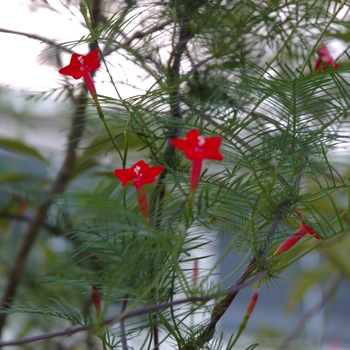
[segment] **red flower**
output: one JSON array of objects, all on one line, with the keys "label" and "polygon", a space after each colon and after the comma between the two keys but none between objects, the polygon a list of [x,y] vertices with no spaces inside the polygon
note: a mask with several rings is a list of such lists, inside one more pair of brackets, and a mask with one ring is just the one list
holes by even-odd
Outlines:
[{"label": "red flower", "polygon": [[184,151],[186,157],[190,160],[196,161],[197,160],[211,159],[212,160],[220,160],[220,161],[224,159],[222,155],[218,150],[222,141],[222,137],[212,137],[206,138],[201,135],[196,129],[191,129],[183,139],[174,139],[171,141],[173,145],[183,151]]},{"label": "red flower", "polygon": [[[302,223],[302,227],[300,228],[295,232],[280,245],[276,251],[274,255],[277,256],[287,251],[291,248],[303,237],[308,233],[316,238],[316,239],[320,240],[320,238],[315,232],[312,227],[307,226],[305,222],[303,220]],[[300,217],[302,217],[300,213],[296,211],[296,214]]]},{"label": "red flower", "polygon": [[69,65],[60,69],[59,72],[61,74],[71,76],[75,79],[79,79],[83,77],[87,74],[96,69],[100,67],[101,64],[98,60],[99,50],[97,49],[85,56],[77,54],[78,53],[73,53]]},{"label": "red flower", "polygon": [[85,56],[74,53],[72,55],[71,60],[69,65],[60,69],[59,72],[61,74],[71,76],[75,79],[84,78],[86,84],[88,89],[92,95],[95,101],[97,101],[96,93],[96,89],[92,78],[90,72],[100,67],[101,64],[98,60],[99,50],[97,49]]},{"label": "red flower", "polygon": [[128,169],[115,170],[114,173],[117,178],[122,181],[122,186],[125,186],[129,184],[133,185],[138,188],[146,184],[151,184],[155,182],[157,176],[163,171],[164,167],[160,166],[149,167],[145,161],[141,160]]},{"label": "red flower", "polygon": [[92,300],[95,307],[95,308],[97,315],[99,315],[101,310],[101,302],[98,288],[97,286],[93,284],[92,287]]},{"label": "red flower", "polygon": [[202,163],[204,159],[218,160],[221,161],[224,159],[222,155],[219,150],[220,145],[222,141],[222,137],[212,137],[206,138],[199,133],[196,129],[191,129],[183,139],[174,139],[171,141],[173,145],[183,151],[188,159],[193,161],[191,174],[190,191],[190,201],[193,202],[195,192],[199,182],[201,171]]},{"label": "red flower", "polygon": [[114,173],[117,178],[122,181],[122,186],[125,186],[129,184],[135,186],[141,211],[146,220],[148,220],[148,205],[144,185],[153,183],[156,181],[156,177],[161,174],[164,168],[163,166],[159,166],[149,167],[145,161],[141,160],[128,169],[123,169],[115,170]]},{"label": "red flower", "polygon": [[319,49],[317,52],[318,53],[320,57],[316,62],[314,69],[314,71],[318,71],[321,66],[321,69],[325,71],[326,70],[330,67],[334,69],[340,68],[338,64],[334,62],[334,60],[325,44],[323,44]]}]

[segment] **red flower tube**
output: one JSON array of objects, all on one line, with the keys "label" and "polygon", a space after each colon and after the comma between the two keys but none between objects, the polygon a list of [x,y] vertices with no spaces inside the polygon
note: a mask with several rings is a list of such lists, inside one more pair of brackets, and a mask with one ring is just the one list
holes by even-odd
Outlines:
[{"label": "red flower tube", "polygon": [[240,325],[235,338],[231,344],[231,348],[235,345],[237,341],[240,337],[246,327],[246,326],[253,311],[257,303],[259,294],[259,289],[257,289],[253,294],[253,295],[248,306],[246,313]]},{"label": "red flower tube", "polygon": [[99,52],[98,48],[85,56],[74,53],[72,55],[69,65],[60,69],[59,72],[61,74],[71,76],[75,79],[79,79],[83,77],[86,83],[88,89],[92,96],[96,95],[96,89],[92,78],[90,72],[100,67],[101,65],[98,59]]},{"label": "red flower tube", "polygon": [[325,44],[323,44],[318,50],[317,52],[320,57],[316,62],[314,69],[315,72],[321,68],[324,71],[328,69],[328,67],[335,69],[339,68],[339,66],[334,60]]},{"label": "red flower tube", "polygon": [[[302,227],[300,228],[295,232],[280,245],[274,254],[276,256],[277,256],[287,251],[291,248],[303,237],[308,233],[313,236],[317,239],[320,240],[320,238],[315,232],[312,227],[307,226],[305,222],[303,220],[302,223]],[[296,211],[296,214],[300,217],[302,217],[300,213]]]},{"label": "red flower tube", "polygon": [[92,287],[92,299],[97,315],[99,315],[101,311],[101,301],[98,288],[97,286],[93,284]]},{"label": "red flower tube", "polygon": [[255,307],[258,300],[259,293],[259,289],[256,289],[254,292],[247,309],[246,314],[249,318],[252,313]]},{"label": "red flower tube", "polygon": [[118,179],[122,181],[122,186],[131,185],[135,186],[138,198],[138,202],[142,213],[145,219],[148,220],[148,204],[144,184],[151,184],[155,182],[157,176],[160,175],[164,168],[163,166],[157,166],[151,167],[147,165],[147,163],[142,160],[141,159],[130,168],[128,169],[123,169],[115,170],[114,174]]},{"label": "red flower tube", "polygon": [[195,192],[199,182],[203,160],[206,159],[217,160],[221,161],[224,159],[222,155],[219,150],[222,140],[222,138],[218,136],[216,137],[210,137],[206,138],[199,133],[196,129],[191,129],[183,139],[174,139],[171,141],[174,146],[184,152],[186,157],[193,162],[192,165],[191,175],[190,190],[190,199],[193,200]]}]

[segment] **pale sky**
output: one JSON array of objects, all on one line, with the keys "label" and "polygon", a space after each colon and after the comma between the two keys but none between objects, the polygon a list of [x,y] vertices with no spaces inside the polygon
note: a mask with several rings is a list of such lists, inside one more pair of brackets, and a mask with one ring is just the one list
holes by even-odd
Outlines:
[{"label": "pale sky", "polygon": [[[59,86],[58,82],[62,81],[63,76],[58,73],[59,68],[45,62],[45,56],[41,55],[48,46],[39,41],[24,36],[0,32],[0,40],[2,51],[0,62],[0,86],[5,86],[18,92],[12,97],[14,108],[19,111],[26,109],[26,103],[22,91],[27,90],[35,92],[42,91],[48,91]],[[49,1],[56,6],[57,12],[38,7],[30,0],[0,0],[0,28],[38,35],[61,43],[78,40],[85,35],[89,34],[87,29],[81,25],[83,18],[78,7],[70,6],[71,12],[61,5],[59,0]],[[24,139],[31,145],[42,149],[56,149],[65,147],[66,140],[64,124],[56,119],[49,116],[55,116],[52,100],[44,101],[40,100],[34,104],[30,104],[30,111],[38,111],[37,115],[40,119],[40,114],[46,119],[41,122],[36,122],[32,117],[28,122],[33,121],[38,127],[32,128],[17,122],[16,119],[2,120],[0,131],[1,137],[11,137]],[[112,63],[109,67],[114,78],[119,81],[137,81],[136,74],[143,74],[132,64],[119,55],[115,54],[108,57],[108,61]],[[100,78],[108,80],[104,67],[100,66],[95,79],[96,87],[99,94],[118,98],[110,83],[102,83]],[[136,94],[141,92],[127,86],[117,84],[123,98]],[[88,53],[88,45],[80,45],[73,50],[78,53],[84,54]],[[68,64],[70,60],[70,54],[62,54],[63,66]],[[143,86],[146,91],[152,83],[148,81],[137,85]],[[82,81],[67,77],[70,84],[78,84]],[[47,123],[61,123],[55,126]]]},{"label": "pale sky", "polygon": [[[0,40],[2,51],[0,69],[0,86],[7,86],[15,90],[47,91],[58,86],[58,82],[64,78],[57,72],[60,67],[55,67],[45,62],[45,57],[40,54],[48,47],[39,41],[22,36],[0,32]],[[0,27],[7,29],[39,35],[54,40],[60,43],[79,40],[83,36],[88,34],[88,30],[81,25],[83,18],[78,7],[71,6],[69,11],[62,5],[60,0],[51,0],[50,3],[55,4],[57,12],[41,8],[30,0],[0,0]],[[109,66],[114,80],[128,82],[146,90],[153,85],[153,80],[142,81],[138,76],[142,76],[142,71],[134,66],[132,62],[126,60],[118,53],[108,56]],[[118,98],[116,93],[108,82],[108,78],[104,67],[100,66],[95,79],[96,87],[99,94]],[[125,85],[117,84],[119,91],[124,98],[141,92]],[[327,44],[334,58],[338,56],[340,44],[334,41]],[[85,44],[74,48],[77,53],[85,54],[89,51]],[[62,55],[63,65],[68,65],[70,58],[69,53]],[[76,81],[72,78],[68,78],[70,84],[77,84],[82,82]],[[108,83],[102,83],[103,78]]]},{"label": "pale sky", "polygon": [[[59,43],[78,40],[89,32],[79,23],[84,20],[77,7],[71,6],[69,11],[61,5],[60,0],[51,0],[50,3],[55,4],[57,12],[40,8],[30,0],[0,0],[0,27],[7,29],[39,35],[58,41]],[[45,60],[41,53],[47,46],[38,41],[21,36],[4,33],[0,33],[0,40],[2,51],[0,69],[0,85],[7,85],[13,88],[39,90],[45,90],[57,86],[57,82],[61,79],[55,67],[45,64]],[[126,61],[120,56],[108,57],[113,63],[110,68],[114,77],[118,77],[118,81],[137,81],[136,85],[146,90],[154,83],[149,81],[141,83],[136,77],[142,71],[137,71],[132,63]],[[346,49],[337,42],[332,42],[327,45],[333,56],[336,57]],[[98,93],[115,97],[115,92],[108,86],[97,83]],[[139,92],[123,85],[120,88],[123,98]],[[81,45],[75,49],[77,53],[87,54],[87,46]],[[64,65],[69,63],[69,54],[62,56]],[[104,68],[100,67],[97,77],[103,75]],[[70,82],[74,82],[73,78]]]},{"label": "pale sky", "polygon": [[[52,67],[43,63],[43,59],[40,55],[45,46],[37,40],[30,39],[22,36],[3,33],[0,33],[0,39],[2,50],[0,70],[0,85],[9,85],[14,88],[26,88],[30,87],[34,90],[43,90],[48,87],[53,87],[57,78],[57,71],[54,71]],[[61,41],[66,40],[75,40],[85,34],[85,29],[81,26],[77,25],[77,21],[69,20],[68,16],[73,17],[63,7],[59,5],[59,1],[57,0],[58,7],[68,14],[64,16],[51,11],[40,9],[37,11],[30,11],[25,5],[32,2],[28,0],[16,1],[0,0],[0,26],[3,28],[17,31],[26,32],[43,36]]]},{"label": "pale sky", "polygon": [[[81,25],[83,18],[78,8],[71,6],[72,13],[63,7],[58,0],[54,0],[50,3],[57,3],[57,12],[40,8],[29,0],[0,0],[0,27],[6,29],[38,35],[55,40],[60,43],[79,40],[83,36],[88,34],[88,30]],[[2,51],[0,69],[0,85],[16,89],[30,89],[34,91],[44,91],[57,86],[57,82],[62,78],[55,67],[45,63],[45,59],[41,54],[47,46],[36,40],[14,34],[0,33],[0,40]],[[128,81],[141,72],[135,71],[135,66],[121,57],[107,57],[113,64],[109,67],[114,77],[119,77],[115,80]],[[117,98],[115,91],[108,85],[96,82],[96,86],[99,94],[107,95]],[[121,93],[124,98],[139,92],[122,84]],[[77,53],[85,54],[89,51],[85,44],[74,49]],[[70,57],[67,53],[62,56],[64,66],[69,63]],[[97,76],[103,74],[105,68],[101,67]],[[145,82],[144,89],[148,89],[150,82]],[[69,83],[75,83],[72,78]],[[31,8],[27,9],[29,4]]]}]

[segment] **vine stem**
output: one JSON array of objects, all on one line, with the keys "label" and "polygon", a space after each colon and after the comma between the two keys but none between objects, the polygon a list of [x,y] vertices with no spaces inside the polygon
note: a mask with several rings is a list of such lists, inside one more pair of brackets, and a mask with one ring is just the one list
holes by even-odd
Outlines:
[{"label": "vine stem", "polygon": [[[122,313],[105,319],[102,324],[107,325],[114,323],[120,322],[127,319],[145,314],[151,313],[174,306],[190,303],[200,302],[205,303],[211,300],[222,297],[236,294],[241,290],[250,286],[263,278],[267,272],[267,268],[254,277],[245,282],[228,289],[223,292],[206,296],[190,297],[153,305],[150,305],[143,308]],[[66,336],[88,330],[94,327],[94,324],[89,323],[85,325],[72,327],[64,330],[31,337],[7,341],[0,341],[0,347],[28,344],[31,343],[51,339],[62,336]]]},{"label": "vine stem", "polygon": [[[126,335],[126,331],[125,326],[123,318],[120,322],[121,335],[122,339],[122,350],[128,350],[127,340]],[[121,311],[120,309],[121,314],[125,312],[127,305],[128,301],[128,297],[126,294],[124,298],[122,301],[121,306]]]},{"label": "vine stem", "polygon": [[8,29],[4,28],[0,28],[0,32],[10,34],[21,36],[24,36],[28,38],[49,44],[50,46],[59,48],[61,50],[71,54],[73,53],[71,50],[59,44],[55,41],[39,35],[23,32]]},{"label": "vine stem", "polygon": [[[85,108],[87,100],[86,91],[83,91],[77,101],[68,139],[69,140],[63,163],[45,198],[39,207],[33,219],[30,223],[26,232],[21,242],[12,267],[9,272],[7,283],[4,289],[4,293],[0,307],[1,310],[7,310],[11,308],[11,302],[16,295],[18,287],[21,281],[22,277],[29,254],[38,236],[41,229],[45,224],[47,214],[53,202],[55,196],[64,192],[66,188],[75,165],[76,155],[76,150],[83,133],[85,122]],[[0,316],[0,333],[1,335],[6,320],[7,314],[3,312]]]},{"label": "vine stem", "polygon": [[[239,287],[245,284],[247,280],[256,269],[256,257],[254,256],[250,261],[242,274],[238,279],[235,284],[230,287],[229,290],[235,290],[235,292],[226,294],[215,306],[211,314],[211,318],[209,323],[204,329],[198,337],[195,342],[195,347],[192,342],[185,344],[183,350],[193,350],[202,348],[202,346],[213,338],[216,329],[216,325],[221,318],[225,313],[237,295],[240,289]],[[262,272],[267,273],[268,269],[266,267]],[[263,253],[260,249],[259,253],[260,257]]]},{"label": "vine stem", "polygon": [[123,163],[124,163],[123,157],[119,148],[109,128],[105,119],[105,117],[99,101],[96,94],[91,94],[93,98],[98,114],[104,126],[113,145],[116,149]]}]

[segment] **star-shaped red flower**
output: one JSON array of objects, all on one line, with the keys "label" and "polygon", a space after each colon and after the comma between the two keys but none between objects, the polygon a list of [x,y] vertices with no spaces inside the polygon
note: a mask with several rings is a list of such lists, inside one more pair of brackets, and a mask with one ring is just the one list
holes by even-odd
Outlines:
[{"label": "star-shaped red flower", "polygon": [[140,160],[130,168],[126,169],[115,170],[114,173],[117,178],[122,181],[122,186],[125,186],[129,184],[134,185],[137,189],[146,184],[150,184],[155,182],[157,176],[163,171],[164,167],[162,166],[158,166],[150,167],[144,160]]},{"label": "star-shaped red flower", "polygon": [[100,67],[101,65],[98,59],[99,54],[99,50],[97,49],[84,56],[73,52],[69,65],[60,69],[59,72],[61,74],[71,76],[75,79],[79,79],[83,77],[87,74],[96,69]]},{"label": "star-shaped red flower", "polygon": [[199,133],[196,129],[191,129],[183,139],[174,139],[171,141],[174,146],[178,148],[184,152],[186,157],[191,160],[202,160],[206,159],[217,160],[222,160],[224,159],[222,155],[219,150],[222,140],[222,138],[218,136],[216,137],[210,137],[206,138]]},{"label": "star-shaped red flower", "polygon": [[142,160],[140,160],[129,169],[119,169],[114,171],[115,176],[122,181],[122,186],[131,185],[135,186],[139,204],[141,212],[145,219],[148,220],[148,205],[147,198],[145,190],[144,185],[153,183],[156,181],[156,177],[164,170],[164,166],[158,166],[150,167],[147,163]]},{"label": "star-shaped red flower", "polygon": [[222,160],[224,159],[222,155],[219,150],[222,141],[222,137],[210,137],[206,138],[199,133],[196,129],[191,129],[183,139],[174,139],[171,141],[174,146],[178,148],[184,152],[186,157],[193,162],[192,167],[191,173],[190,192],[190,197],[189,195],[190,202],[193,202],[195,192],[199,182],[201,171],[202,163],[204,159],[218,160]]}]

